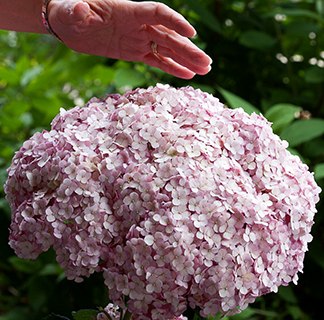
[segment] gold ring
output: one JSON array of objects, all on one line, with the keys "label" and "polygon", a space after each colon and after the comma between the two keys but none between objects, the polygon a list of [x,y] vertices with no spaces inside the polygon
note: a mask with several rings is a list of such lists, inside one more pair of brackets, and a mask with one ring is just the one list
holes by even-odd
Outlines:
[{"label": "gold ring", "polygon": [[154,54],[158,54],[157,48],[157,44],[154,42],[153,41],[151,45],[151,49],[153,53]]}]

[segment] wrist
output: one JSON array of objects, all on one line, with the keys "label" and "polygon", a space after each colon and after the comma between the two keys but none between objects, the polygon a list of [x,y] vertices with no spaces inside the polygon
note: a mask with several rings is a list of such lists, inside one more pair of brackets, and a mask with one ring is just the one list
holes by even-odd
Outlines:
[{"label": "wrist", "polygon": [[42,18],[43,24],[47,31],[51,34],[58,40],[61,42],[63,42],[62,40],[57,34],[51,27],[50,22],[49,24],[48,11],[49,4],[51,0],[44,0],[42,7]]}]

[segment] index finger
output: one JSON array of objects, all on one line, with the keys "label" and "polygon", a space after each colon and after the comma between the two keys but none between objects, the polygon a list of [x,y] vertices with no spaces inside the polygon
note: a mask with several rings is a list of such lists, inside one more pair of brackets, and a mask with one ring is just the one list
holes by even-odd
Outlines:
[{"label": "index finger", "polygon": [[133,2],[134,8],[134,13],[135,17],[139,23],[150,25],[162,25],[170,29],[175,31],[181,35],[185,37],[193,37],[196,33],[195,29],[191,25],[182,15],[170,8],[166,5],[162,3],[147,1],[149,2]]}]

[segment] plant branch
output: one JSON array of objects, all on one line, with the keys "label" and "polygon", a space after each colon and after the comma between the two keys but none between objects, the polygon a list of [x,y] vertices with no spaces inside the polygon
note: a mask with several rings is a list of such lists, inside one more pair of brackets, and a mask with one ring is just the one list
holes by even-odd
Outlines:
[{"label": "plant branch", "polygon": [[132,312],[131,314],[127,309],[126,312],[122,320],[130,320],[132,316]]}]

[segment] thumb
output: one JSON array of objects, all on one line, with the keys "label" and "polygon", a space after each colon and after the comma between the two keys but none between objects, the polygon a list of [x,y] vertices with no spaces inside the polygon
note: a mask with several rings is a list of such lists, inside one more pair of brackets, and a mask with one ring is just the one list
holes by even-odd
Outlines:
[{"label": "thumb", "polygon": [[64,24],[75,24],[79,22],[81,22],[86,19],[90,12],[90,8],[89,3],[78,0],[70,0],[62,2],[61,1],[61,6],[57,9],[57,13],[60,18],[58,19]]},{"label": "thumb", "polygon": [[86,19],[90,12],[90,7],[88,3],[87,2],[79,1],[74,6],[72,15],[72,19],[75,19],[74,22],[80,22]]}]

